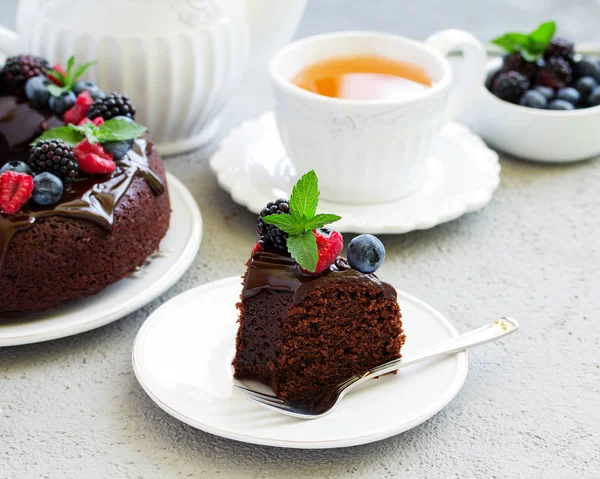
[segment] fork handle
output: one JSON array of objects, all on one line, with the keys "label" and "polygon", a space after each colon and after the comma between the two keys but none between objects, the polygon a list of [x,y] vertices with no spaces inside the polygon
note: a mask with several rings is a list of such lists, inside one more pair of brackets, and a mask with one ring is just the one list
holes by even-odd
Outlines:
[{"label": "fork handle", "polygon": [[439,356],[453,353],[465,350],[471,347],[487,343],[513,332],[519,328],[517,321],[508,317],[503,317],[475,330],[456,337],[432,347],[411,355],[382,364],[370,370],[362,376],[361,381],[368,378],[372,378],[392,372],[404,367]]}]

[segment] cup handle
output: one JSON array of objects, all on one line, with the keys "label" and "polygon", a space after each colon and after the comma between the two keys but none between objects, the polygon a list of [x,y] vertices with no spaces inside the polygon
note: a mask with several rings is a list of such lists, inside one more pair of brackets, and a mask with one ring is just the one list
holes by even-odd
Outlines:
[{"label": "cup handle", "polygon": [[10,55],[15,53],[17,48],[18,40],[18,36],[16,32],[6,28],[0,25],[0,58],[2,62]]},{"label": "cup handle", "polygon": [[484,81],[486,71],[487,55],[481,42],[468,32],[456,29],[449,29],[433,34],[424,43],[445,55],[454,50],[460,50],[463,54],[463,62],[460,80],[455,86],[448,100],[445,113],[445,121],[451,121],[463,112]]}]

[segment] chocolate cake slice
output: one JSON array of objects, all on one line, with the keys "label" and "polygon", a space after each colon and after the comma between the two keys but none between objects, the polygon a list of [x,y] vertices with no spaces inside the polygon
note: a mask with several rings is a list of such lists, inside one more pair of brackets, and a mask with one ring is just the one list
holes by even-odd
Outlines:
[{"label": "chocolate cake slice", "polygon": [[237,305],[240,313],[235,356],[233,363],[236,378],[256,379],[271,387],[277,396],[283,399],[307,401],[355,374],[363,372],[374,366],[401,357],[400,351],[405,339],[396,292],[392,286],[379,280],[374,274],[366,274],[350,267],[346,259],[338,258],[323,271],[317,274],[305,272],[289,254],[267,243],[255,249],[248,262],[240,301]]}]

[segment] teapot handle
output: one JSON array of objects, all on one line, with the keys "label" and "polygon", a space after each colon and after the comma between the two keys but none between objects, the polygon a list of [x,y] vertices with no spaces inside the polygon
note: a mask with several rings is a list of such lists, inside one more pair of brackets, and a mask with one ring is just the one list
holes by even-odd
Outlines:
[{"label": "teapot handle", "polygon": [[18,36],[16,32],[0,25],[0,58],[3,63],[7,56],[11,55],[16,51],[18,42]]}]

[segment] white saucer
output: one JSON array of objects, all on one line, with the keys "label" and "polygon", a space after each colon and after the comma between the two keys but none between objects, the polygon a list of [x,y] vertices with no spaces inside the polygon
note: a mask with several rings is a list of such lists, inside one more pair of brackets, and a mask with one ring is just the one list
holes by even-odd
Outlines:
[{"label": "white saucer", "polygon": [[[460,123],[449,123],[444,126],[435,140],[426,166],[427,170],[422,186],[409,197],[393,202],[374,205],[350,205],[320,201],[320,211],[339,215],[343,218],[334,227],[341,232],[368,233],[404,233],[412,230],[425,229],[455,219],[464,214],[480,209],[488,203],[499,184],[500,167],[497,154],[488,148],[481,139]],[[209,162],[222,187],[231,194],[233,200],[257,214],[268,202],[278,197],[287,197],[297,178],[279,137],[272,112],[268,112],[259,117],[244,123],[230,132]]]},{"label": "white saucer", "polygon": [[19,319],[0,319],[0,347],[34,343],[69,336],[100,327],[116,320],[142,307],[158,297],[179,280],[196,256],[202,239],[202,219],[197,204],[185,186],[174,176],[167,174],[172,213],[170,227],[160,246],[160,252],[149,260],[146,265],[133,275],[110,286],[97,295],[85,299],[69,301],[57,308],[39,313],[33,313],[15,316]]},{"label": "white saucer", "polygon": [[[192,426],[212,434],[244,442],[290,448],[329,448],[353,446],[380,440],[405,431],[425,421],[446,406],[459,391],[466,377],[468,364],[466,352],[407,368],[396,375],[389,375],[370,382],[348,395],[333,414],[320,419],[305,421],[276,413],[251,403],[238,390],[233,390],[232,362],[237,326],[237,311],[235,307],[241,288],[240,277],[232,277],[190,290],[170,300],[155,311],[141,327],[133,346],[133,366],[137,379],[154,402],[172,416]],[[407,341],[403,350],[407,355],[456,336],[456,330],[444,316],[423,302],[398,290],[398,300],[401,306]],[[251,387],[259,387],[258,383],[243,381]]]}]

